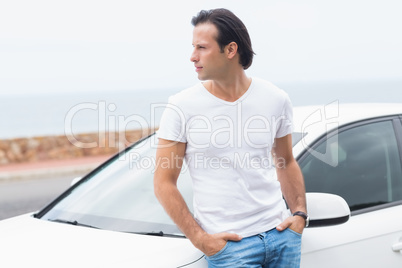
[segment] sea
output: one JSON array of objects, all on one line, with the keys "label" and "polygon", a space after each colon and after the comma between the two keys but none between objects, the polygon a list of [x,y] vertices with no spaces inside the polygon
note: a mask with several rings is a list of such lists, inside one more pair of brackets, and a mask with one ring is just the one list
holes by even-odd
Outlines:
[{"label": "sea", "polygon": [[[157,88],[159,89],[135,90],[123,90],[91,92],[83,92],[40,94],[12,95],[0,95],[0,139],[22,138],[53,135],[64,135],[103,131],[120,131],[158,126],[162,112],[170,96],[185,88]],[[333,81],[286,83],[274,83],[288,93],[294,106],[313,105],[324,105],[337,101],[341,103],[383,102],[388,103],[402,103],[402,80],[380,80],[366,81]]]}]

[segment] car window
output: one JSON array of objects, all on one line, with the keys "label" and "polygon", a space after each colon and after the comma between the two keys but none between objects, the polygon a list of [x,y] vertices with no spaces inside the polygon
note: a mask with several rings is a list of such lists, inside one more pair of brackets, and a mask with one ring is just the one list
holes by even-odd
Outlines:
[{"label": "car window", "polygon": [[305,180],[307,192],[321,192],[338,194],[346,200],[352,211],[392,202],[402,200],[402,178],[401,163],[396,139],[392,121],[388,121],[374,122],[347,129],[331,136],[314,147],[299,161]]},{"label": "car window", "polygon": [[[40,218],[47,220],[76,222],[102,229],[126,232],[146,233],[161,232],[165,234],[182,234],[173,222],[155,197],[153,187],[153,177],[156,165],[163,165],[163,163],[157,163],[155,157],[156,147],[152,144],[156,144],[155,136],[151,136],[122,153],[112,161],[102,166],[99,171],[92,173],[66,194]],[[192,209],[192,190],[191,179],[186,166],[183,166],[178,186],[188,206]]]},{"label": "car window", "polygon": [[293,132],[292,135],[292,147],[296,145],[294,144],[297,144],[301,139],[305,137],[306,134],[307,136],[307,133],[295,132]]}]

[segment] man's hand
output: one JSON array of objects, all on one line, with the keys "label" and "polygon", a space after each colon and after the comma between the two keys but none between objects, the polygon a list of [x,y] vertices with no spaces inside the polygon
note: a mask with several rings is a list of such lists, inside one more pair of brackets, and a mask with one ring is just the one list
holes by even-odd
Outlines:
[{"label": "man's hand", "polygon": [[305,227],[305,221],[302,217],[298,216],[291,216],[289,217],[279,225],[275,228],[279,231],[282,231],[288,228],[300,234],[302,234],[303,231]]},{"label": "man's hand", "polygon": [[[288,206],[291,211],[306,211],[306,201],[304,179],[301,171],[296,160],[294,159],[292,151],[292,141],[291,134],[289,134],[284,137],[275,139],[275,145],[272,150],[277,159],[281,159],[286,164],[279,166],[277,165],[276,169],[282,192]],[[298,233],[302,234],[305,224],[305,220],[299,216],[291,216],[275,228],[279,231],[282,231],[288,228]]]},{"label": "man's hand", "polygon": [[225,233],[209,234],[205,233],[200,239],[197,246],[206,256],[211,256],[217,253],[224,248],[228,241],[239,241],[243,238],[242,237],[236,234],[230,233]]}]

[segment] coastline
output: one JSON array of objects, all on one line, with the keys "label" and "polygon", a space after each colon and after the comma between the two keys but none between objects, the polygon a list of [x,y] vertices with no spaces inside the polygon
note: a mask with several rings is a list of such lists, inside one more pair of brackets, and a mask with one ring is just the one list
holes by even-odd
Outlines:
[{"label": "coastline", "polygon": [[64,135],[9,139],[5,140],[0,140],[0,182],[5,181],[21,179],[25,179],[65,175],[73,175],[82,176],[89,172],[115,154],[133,143],[155,131],[154,129],[137,130],[126,130],[124,133],[120,132],[82,133],[72,137],[68,137]]},{"label": "coastline", "polygon": [[111,157],[113,155],[102,155],[104,156],[82,157],[72,159],[39,161],[37,162],[12,164],[0,166],[0,183],[15,180],[21,180],[43,178],[56,177],[66,175],[77,176],[77,177],[85,175]]}]

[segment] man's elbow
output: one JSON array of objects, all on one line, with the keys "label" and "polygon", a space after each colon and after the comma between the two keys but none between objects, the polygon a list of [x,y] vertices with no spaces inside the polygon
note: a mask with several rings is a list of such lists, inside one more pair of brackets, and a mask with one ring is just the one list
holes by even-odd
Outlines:
[{"label": "man's elbow", "polygon": [[166,176],[156,175],[154,177],[154,193],[157,199],[160,201],[166,196],[169,196],[169,193],[171,193],[174,187],[178,188],[177,187],[176,183],[169,179],[168,180]]}]

